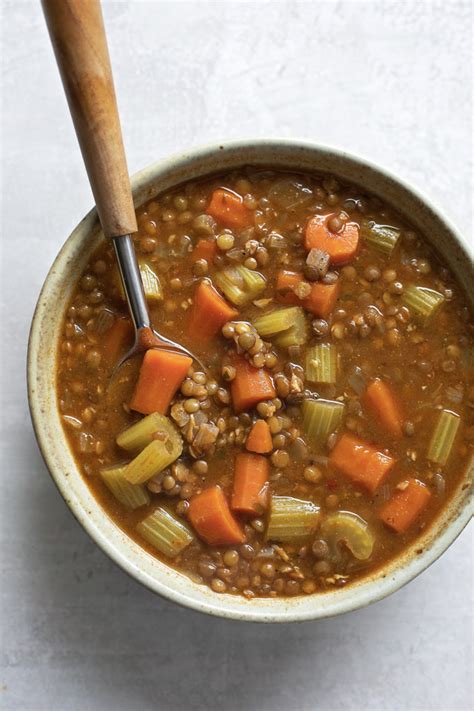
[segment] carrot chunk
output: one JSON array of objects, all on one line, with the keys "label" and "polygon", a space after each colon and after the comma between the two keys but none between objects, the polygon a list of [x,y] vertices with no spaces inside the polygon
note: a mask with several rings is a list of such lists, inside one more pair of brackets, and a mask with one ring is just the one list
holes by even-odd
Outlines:
[{"label": "carrot chunk", "polygon": [[373,494],[388,474],[395,463],[394,459],[378,451],[372,446],[349,434],[343,434],[337,442],[329,456],[329,462],[355,484],[364,489],[369,493]]},{"label": "carrot chunk", "polygon": [[263,368],[255,368],[244,358],[237,356],[233,364],[236,369],[236,375],[234,379],[231,383],[231,393],[233,402],[234,410],[238,413],[253,407],[260,402],[264,400],[271,399],[276,397],[276,392],[274,387],[273,380],[268,371]]},{"label": "carrot chunk", "polygon": [[210,282],[206,281],[201,281],[194,293],[193,304],[190,314],[188,330],[188,334],[195,342],[207,342],[217,333],[227,321],[234,319],[238,316],[238,312],[227,303],[214,288]]},{"label": "carrot chunk", "polygon": [[419,516],[428,504],[431,497],[431,493],[428,488],[421,482],[412,478],[408,480],[408,484],[404,490],[396,490],[391,498],[381,509],[379,513],[380,519],[390,528],[398,534],[403,533],[410,527]]},{"label": "carrot chunk", "polygon": [[118,317],[114,322],[110,329],[106,331],[103,342],[105,356],[110,363],[118,361],[119,357],[124,355],[128,348],[132,347],[133,341],[133,337],[134,331],[132,323],[129,318]]},{"label": "carrot chunk", "polygon": [[379,379],[374,379],[368,386],[363,397],[363,402],[377,419],[389,433],[398,438],[402,437],[403,432],[402,430],[403,418],[401,406],[395,394],[387,383]]},{"label": "carrot chunk", "polygon": [[220,223],[228,227],[232,227],[243,228],[251,225],[253,220],[252,212],[243,204],[243,198],[239,195],[227,189],[219,188],[214,191],[206,211],[210,215]]},{"label": "carrot chunk", "polygon": [[255,422],[247,437],[246,446],[248,451],[262,454],[270,452],[272,449],[272,438],[269,426],[265,420],[259,419]]},{"label": "carrot chunk", "polygon": [[204,259],[210,264],[212,264],[217,250],[217,246],[216,242],[204,239],[200,239],[191,253],[190,258],[191,262],[194,263],[200,259]]},{"label": "carrot chunk", "polygon": [[357,253],[359,241],[359,226],[354,222],[347,222],[339,233],[334,233],[329,229],[328,223],[333,214],[327,215],[317,215],[311,218],[306,225],[305,234],[305,246],[308,251],[313,248],[322,250],[329,254],[331,263],[335,265],[343,265],[350,261]]},{"label": "carrot chunk", "polygon": [[231,507],[233,511],[243,514],[254,515],[260,515],[266,507],[268,491],[269,467],[268,459],[258,454],[244,453],[239,453],[236,458],[234,476],[233,491],[231,503]]},{"label": "carrot chunk", "polygon": [[227,501],[222,490],[219,486],[212,486],[191,498],[188,511],[189,520],[200,537],[210,545],[230,545],[242,543],[245,539],[244,534],[230,511]]},{"label": "carrot chunk", "polygon": [[319,318],[327,318],[334,308],[339,294],[339,283],[338,281],[333,284],[315,283],[310,284],[311,291],[308,296],[303,299],[299,298],[295,290],[299,284],[306,283],[303,276],[299,273],[282,270],[277,274],[276,287],[278,294],[277,298],[280,303],[292,305],[302,305],[305,309]]},{"label": "carrot chunk", "polygon": [[130,403],[130,408],[145,415],[155,412],[165,414],[174,395],[184,379],[189,368],[192,364],[192,359],[187,356],[162,350],[151,349],[146,352],[140,369],[139,376],[132,399]]},{"label": "carrot chunk", "polygon": [[278,302],[289,305],[301,305],[301,300],[295,292],[295,289],[304,279],[303,275],[298,273],[285,270],[282,270],[278,272],[276,280],[276,287]]},{"label": "carrot chunk", "polygon": [[333,284],[316,283],[312,285],[310,295],[304,300],[303,305],[307,310],[319,318],[327,318],[334,309],[339,293],[339,281]]}]

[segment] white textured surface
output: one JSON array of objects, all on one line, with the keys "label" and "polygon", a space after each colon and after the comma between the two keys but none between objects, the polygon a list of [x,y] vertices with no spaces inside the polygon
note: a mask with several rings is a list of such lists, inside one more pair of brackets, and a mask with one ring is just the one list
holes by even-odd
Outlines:
[{"label": "white textured surface", "polygon": [[[315,623],[268,627],[214,620],[179,608],[150,594],[109,562],[74,521],[49,478],[39,456],[28,417],[24,376],[27,332],[38,291],[59,246],[91,204],[91,197],[37,2],[2,1],[3,28],[2,357],[1,521],[2,525],[2,657],[0,707],[7,710],[52,711],[210,710],[403,709],[466,710],[472,707],[472,581],[471,536],[465,532],[439,562],[409,586],[376,606],[341,618]],[[240,136],[300,136],[353,149],[385,165],[428,192],[467,235],[471,228],[469,172],[471,84],[471,5],[470,1],[275,2],[107,2],[105,12],[131,173],[153,160],[190,145]]]}]

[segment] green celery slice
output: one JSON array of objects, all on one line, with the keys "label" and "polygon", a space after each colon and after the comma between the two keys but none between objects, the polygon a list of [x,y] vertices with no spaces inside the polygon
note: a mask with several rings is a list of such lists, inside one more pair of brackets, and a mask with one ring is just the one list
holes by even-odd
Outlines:
[{"label": "green celery slice", "polygon": [[145,487],[139,484],[132,484],[125,478],[124,473],[126,465],[121,465],[102,469],[99,473],[104,483],[114,496],[121,504],[130,509],[134,509],[149,504],[150,500],[149,494]]},{"label": "green celery slice", "polygon": [[287,496],[271,496],[270,513],[266,534],[266,539],[270,540],[283,542],[304,539],[311,535],[317,525],[319,520],[320,510],[313,502],[299,499]]},{"label": "green celery slice", "polygon": [[390,256],[398,244],[401,234],[400,230],[391,226],[378,224],[374,222],[371,222],[367,225],[362,225],[361,232],[367,245],[385,256]]},{"label": "green celery slice", "polygon": [[271,337],[291,328],[295,321],[300,317],[300,313],[304,313],[301,307],[296,306],[288,308],[283,308],[275,309],[257,318],[253,321],[253,325],[261,337]]},{"label": "green celery slice", "polygon": [[434,290],[425,287],[410,285],[404,289],[401,297],[404,304],[412,311],[414,315],[424,320],[430,319],[439,309],[444,301],[444,296],[440,293]]},{"label": "green celery slice", "polygon": [[338,553],[337,548],[342,541],[344,543],[358,560],[367,560],[372,554],[374,543],[374,537],[370,530],[368,523],[355,513],[347,511],[339,511],[328,516],[323,522],[321,526],[321,533],[328,543],[334,555]]},{"label": "green celery slice", "polygon": [[144,290],[145,295],[148,301],[154,302],[163,301],[163,293],[160,281],[158,276],[152,268],[145,262],[139,262],[139,268]]},{"label": "green celery slice", "polygon": [[146,446],[154,439],[170,439],[175,441],[179,444],[181,440],[180,436],[176,428],[168,417],[157,412],[149,415],[143,418],[119,434],[116,439],[117,445],[128,451],[136,452],[141,450]]},{"label": "green celery slice", "polygon": [[345,405],[338,401],[320,399],[314,400],[308,399],[303,402],[302,408],[303,418],[303,428],[312,444],[319,444],[325,442],[329,434],[337,430],[341,423],[345,410]]},{"label": "green celery slice", "polygon": [[167,556],[172,558],[179,554],[183,549],[189,545],[194,538],[193,534],[187,525],[167,510],[159,506],[154,512],[139,523],[136,527],[141,536],[160,552]]},{"label": "green celery slice", "polygon": [[143,449],[126,467],[124,473],[125,478],[130,482],[134,484],[144,483],[154,476],[162,471],[179,457],[182,451],[182,440],[178,435],[176,439],[154,440]]},{"label": "green celery slice", "polygon": [[434,431],[431,438],[428,450],[427,457],[432,462],[442,465],[446,464],[451,452],[452,448],[461,420],[460,416],[452,411],[442,410],[439,415]]},{"label": "green celery slice", "polygon": [[258,294],[266,288],[266,280],[264,276],[258,272],[240,265],[236,266],[228,267],[214,275],[214,280],[217,285],[231,302],[237,306],[241,306],[255,299]]},{"label": "green celery slice", "polygon": [[332,344],[326,343],[322,343],[314,346],[307,351],[305,367],[305,374],[308,381],[314,383],[335,383],[337,375],[337,348]]},{"label": "green celery slice", "polygon": [[307,322],[304,310],[300,307],[297,307],[293,324],[289,329],[277,335],[277,336],[274,340],[275,345],[284,348],[288,348],[292,346],[302,345],[308,341],[308,333]]}]

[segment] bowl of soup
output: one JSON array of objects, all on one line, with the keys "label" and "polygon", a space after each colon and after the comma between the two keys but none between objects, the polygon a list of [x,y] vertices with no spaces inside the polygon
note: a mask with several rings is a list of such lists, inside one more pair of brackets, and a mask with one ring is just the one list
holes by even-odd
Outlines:
[{"label": "bowl of soup", "polygon": [[133,332],[111,244],[103,238],[95,210],[88,214],[67,240],[52,267],[40,295],[31,330],[28,361],[29,402],[36,435],[49,471],[74,515],[100,547],[127,572],[155,592],[196,610],[235,619],[278,622],[314,619],[357,609],[398,589],[434,561],[458,535],[469,519],[469,482],[473,467],[472,262],[461,237],[438,210],[402,181],[363,159],[305,141],[257,140],[205,147],[156,163],[131,179],[139,228],[133,237],[152,320],[161,332],[194,352],[199,362],[173,352],[151,350],[113,370],[133,342]]}]

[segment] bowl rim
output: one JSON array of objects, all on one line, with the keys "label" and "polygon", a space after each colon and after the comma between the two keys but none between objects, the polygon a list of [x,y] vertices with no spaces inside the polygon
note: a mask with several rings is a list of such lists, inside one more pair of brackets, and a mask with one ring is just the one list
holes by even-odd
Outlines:
[{"label": "bowl rim", "polygon": [[[291,601],[299,598],[274,598],[275,611],[262,612],[255,598],[250,607],[242,596],[213,594],[212,599],[203,602],[152,577],[134,564],[133,560],[108,540],[77,499],[68,497],[67,480],[55,461],[44,430],[40,397],[35,387],[37,376],[37,353],[41,338],[41,325],[45,315],[44,300],[51,286],[55,272],[74,240],[83,232],[91,232],[98,224],[97,214],[94,207],[76,226],[60,249],[45,279],[38,298],[31,325],[28,343],[27,368],[28,400],[35,435],[44,461],[53,480],[76,519],[100,548],[128,574],[149,589],[187,608],[224,618],[260,622],[291,622],[321,619],[359,609],[388,596],[415,578],[437,559],[456,539],[470,520],[471,513],[468,499],[434,537],[421,555],[411,558],[408,564],[401,565],[388,575],[367,576],[349,586],[349,590],[359,588],[359,595],[351,596],[305,610],[292,609]],[[214,155],[218,164],[218,155],[228,151],[236,151],[266,149],[291,149],[330,154],[334,157],[351,162],[381,175],[411,194],[428,209],[455,241],[463,258],[472,261],[469,244],[441,209],[434,206],[430,199],[407,181],[360,155],[329,145],[303,139],[275,138],[251,138],[201,145],[156,161],[134,174],[130,180],[134,194],[160,176],[180,165],[193,164]],[[327,597],[327,593],[317,593],[303,599]],[[280,600],[287,602],[280,610],[276,609]],[[103,519],[107,515],[97,501]],[[230,596],[234,604],[224,604]],[[209,173],[225,170],[225,166]],[[435,520],[430,528],[437,526]],[[82,484],[88,489],[85,480]]]}]

